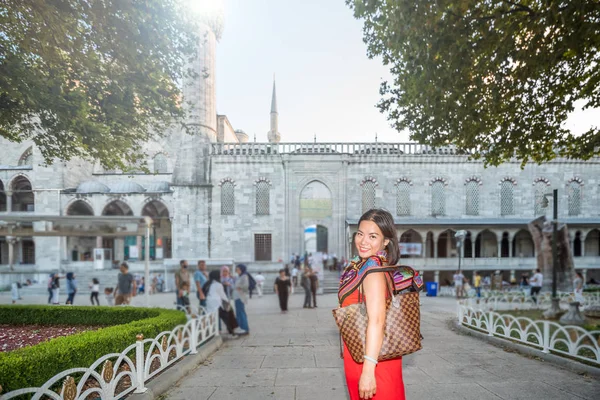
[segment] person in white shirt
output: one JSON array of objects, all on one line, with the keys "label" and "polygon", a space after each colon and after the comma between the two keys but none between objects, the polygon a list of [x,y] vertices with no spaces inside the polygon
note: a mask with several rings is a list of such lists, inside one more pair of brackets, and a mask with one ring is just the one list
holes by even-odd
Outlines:
[{"label": "person in white shirt", "polygon": [[295,286],[296,288],[298,284],[298,269],[295,265],[291,272],[292,282],[292,294]]},{"label": "person in white shirt", "polygon": [[531,288],[530,294],[536,305],[537,303],[537,294],[539,294],[542,288],[543,282],[543,276],[539,268],[538,268],[533,276],[529,281]]},{"label": "person in white shirt", "polygon": [[214,270],[209,273],[209,280],[204,285],[202,289],[206,298],[206,306],[207,312],[211,313],[218,310],[220,319],[224,322],[231,337],[236,337],[233,330],[237,329],[237,325],[233,311],[220,279],[220,270]]},{"label": "person in white shirt", "polygon": [[463,297],[464,293],[463,287],[464,279],[464,275],[460,272],[462,271],[458,271],[454,274],[453,278],[456,291],[456,295],[458,299],[459,298]]},{"label": "person in white shirt", "polygon": [[256,282],[256,286],[259,298],[260,297],[262,297],[263,293],[263,286],[265,279],[261,272],[258,272],[258,274],[254,276],[254,278]]}]

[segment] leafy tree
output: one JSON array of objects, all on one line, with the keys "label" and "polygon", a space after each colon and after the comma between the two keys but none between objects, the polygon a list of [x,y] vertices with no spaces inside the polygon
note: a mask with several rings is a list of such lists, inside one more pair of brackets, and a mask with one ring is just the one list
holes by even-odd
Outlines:
[{"label": "leafy tree", "polygon": [[385,64],[391,67],[394,82],[384,82],[381,87],[382,99],[378,105],[382,112],[387,112],[393,127],[398,130],[408,129],[413,140],[437,146],[453,144],[492,166],[515,157],[525,163],[532,161],[539,163],[561,156],[572,158],[587,159],[599,153],[600,133],[597,125],[578,136],[566,129],[564,123],[578,101],[586,108],[600,107],[600,2],[596,0],[417,0],[346,0],[357,18],[364,19],[364,38],[370,57],[381,56]]},{"label": "leafy tree", "polygon": [[184,66],[193,56],[198,38],[192,25],[186,18],[178,0],[0,0],[0,135],[11,141],[33,140],[49,164],[56,158],[66,160],[76,157],[98,160],[107,168],[120,168],[140,162],[143,143],[163,132],[166,126],[182,119],[184,112],[180,105],[181,93],[178,85],[187,73]]}]

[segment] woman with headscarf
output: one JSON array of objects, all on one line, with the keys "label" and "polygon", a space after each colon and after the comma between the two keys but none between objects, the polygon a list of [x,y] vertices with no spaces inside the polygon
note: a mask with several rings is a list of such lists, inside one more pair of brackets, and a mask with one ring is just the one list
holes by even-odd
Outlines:
[{"label": "woman with headscarf", "polygon": [[66,282],[68,298],[67,299],[66,304],[73,304],[75,295],[77,291],[77,283],[75,279],[75,274],[72,272],[68,272],[66,275]]},{"label": "woman with headscarf", "polygon": [[208,312],[211,313],[218,310],[219,312],[219,318],[222,319],[226,326],[229,334],[235,337],[234,330],[237,326],[237,323],[232,308],[229,303],[229,299],[226,294],[223,286],[221,282],[220,272],[216,270],[209,273],[209,278],[202,288],[202,290],[206,297],[206,307]]},{"label": "woman with headscarf", "polygon": [[225,292],[229,299],[232,299],[233,289],[235,281],[231,275],[228,267],[226,266],[222,266],[221,269],[221,282],[224,288]]},{"label": "woman with headscarf", "polygon": [[235,304],[236,319],[239,326],[234,333],[241,334],[249,334],[249,326],[245,306],[248,302],[249,293],[250,279],[248,275],[247,268],[244,264],[237,264],[236,271],[238,277],[235,282],[233,297]]}]

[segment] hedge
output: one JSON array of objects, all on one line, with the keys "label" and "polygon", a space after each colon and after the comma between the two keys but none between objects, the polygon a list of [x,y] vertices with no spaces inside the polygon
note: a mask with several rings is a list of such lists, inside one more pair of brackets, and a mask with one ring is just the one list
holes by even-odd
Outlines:
[{"label": "hedge", "polygon": [[98,359],[109,353],[119,353],[136,341],[136,335],[141,333],[146,338],[153,338],[163,331],[172,330],[175,326],[186,323],[185,314],[179,311],[156,308],[151,309],[127,307],[67,307],[45,306],[0,306],[0,322],[12,324],[56,324],[115,325],[93,331],[89,331],[64,337],[55,338],[39,344],[5,353],[0,353],[0,385],[3,393],[22,388],[42,386],[48,379],[65,370],[78,367],[89,367]]}]

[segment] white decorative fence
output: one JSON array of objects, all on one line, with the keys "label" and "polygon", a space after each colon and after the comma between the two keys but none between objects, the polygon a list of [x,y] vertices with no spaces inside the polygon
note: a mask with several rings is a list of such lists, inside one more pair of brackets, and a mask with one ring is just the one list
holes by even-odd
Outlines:
[{"label": "white decorative fence", "polygon": [[600,331],[589,331],[577,326],[563,326],[555,322],[544,320],[535,321],[528,318],[515,316],[477,309],[458,303],[458,322],[464,326],[470,327],[493,336],[516,341],[538,349],[545,353],[555,353],[591,363],[596,366],[600,367]]},{"label": "white decorative fence", "polygon": [[[73,368],[62,372],[49,379],[43,386],[15,390],[1,396],[0,400],[6,400],[28,394],[33,395],[30,399],[37,400],[43,398],[66,400],[82,400],[90,398],[96,398],[105,400],[122,398],[133,392],[142,393],[146,391],[145,382],[172,365],[187,354],[197,354],[197,348],[213,337],[218,334],[218,312],[206,313],[202,310],[204,314],[196,318],[192,318],[184,325],[179,325],[171,331],[164,331],[152,339],[144,339],[142,335],[138,335],[137,342],[126,348],[123,352],[108,354],[100,358],[88,368]],[[54,390],[59,389],[62,381],[62,389],[58,392]],[[81,378],[76,382],[74,376]]]},{"label": "white decorative fence", "polygon": [[[476,298],[469,298],[461,300],[461,304],[471,307],[475,309],[492,311],[507,310],[545,309],[550,307],[552,303],[552,295],[548,292],[537,295],[537,304],[531,296],[517,293],[503,293],[488,297]],[[589,306],[596,305],[600,305],[600,293],[584,293],[583,300],[581,304],[582,310]],[[570,303],[576,300],[573,293],[557,293],[560,300],[559,304],[562,309],[568,309]]]}]

